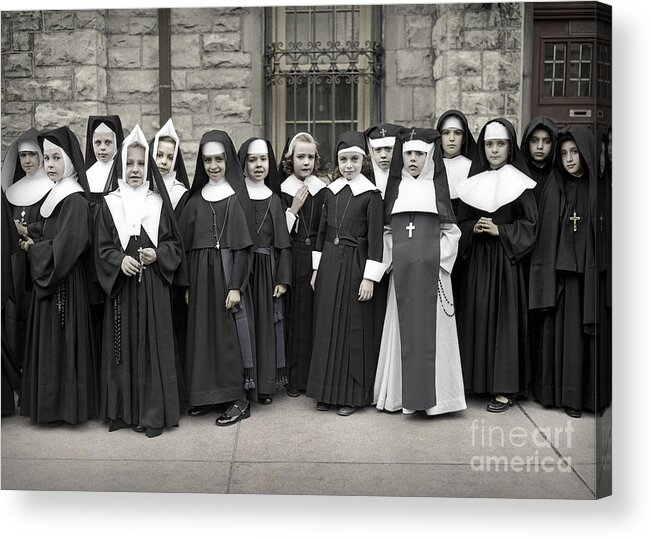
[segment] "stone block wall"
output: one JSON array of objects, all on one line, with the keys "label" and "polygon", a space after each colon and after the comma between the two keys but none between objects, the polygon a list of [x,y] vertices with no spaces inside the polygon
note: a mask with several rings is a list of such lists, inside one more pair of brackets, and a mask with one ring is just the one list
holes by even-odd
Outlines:
[{"label": "stone block wall", "polygon": [[[32,126],[44,129],[68,124],[77,134],[84,150],[87,116],[94,114],[118,114],[127,133],[137,122],[149,138],[159,129],[159,37],[157,9],[132,9],[128,10],[2,12],[2,155],[17,136]],[[231,135],[237,148],[248,137],[264,135],[263,110],[262,59],[264,33],[262,24],[263,12],[261,8],[171,9],[172,116],[182,142],[182,147],[189,174],[193,175],[198,143],[203,133],[211,129],[223,129]]]},{"label": "stone block wall", "polygon": [[383,44],[385,49],[384,118],[388,121],[410,126],[435,127],[439,114],[451,108],[459,109],[467,115],[471,129],[477,135],[484,124],[493,117],[503,116],[513,122],[517,130],[519,126],[522,92],[522,35],[524,8],[522,3],[475,4],[452,3],[421,5],[388,5],[383,7]]}]

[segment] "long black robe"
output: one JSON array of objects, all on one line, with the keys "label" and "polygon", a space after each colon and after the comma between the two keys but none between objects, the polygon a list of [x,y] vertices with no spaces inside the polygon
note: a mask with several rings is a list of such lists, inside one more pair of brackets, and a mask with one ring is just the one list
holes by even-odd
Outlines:
[{"label": "long black robe", "polygon": [[256,359],[256,383],[259,393],[269,395],[275,392],[287,383],[283,299],[274,300],[273,296],[275,284],[283,284],[289,286],[291,279],[291,263],[290,240],[285,218],[278,195],[273,193],[269,199],[251,201],[254,210],[257,235],[254,239],[253,265],[250,279],[255,325]]},{"label": "long black robe", "polygon": [[[201,191],[197,191],[189,199],[183,211],[179,225],[187,258],[187,276],[180,284],[189,286],[189,296],[185,374],[188,404],[194,406],[222,403],[245,398],[245,373],[234,315],[223,307],[230,289],[240,289],[243,303],[250,296],[243,290],[250,276],[252,243],[245,214],[236,195],[211,203],[201,197]],[[222,249],[229,249],[234,260],[230,280],[226,282],[222,260]],[[212,205],[218,235],[221,230],[221,225],[225,222],[220,241],[221,250],[215,249]],[[254,327],[252,323],[250,330],[254,339]]]},{"label": "long black robe", "polygon": [[1,328],[2,332],[1,367],[1,389],[2,395],[1,410],[2,416],[15,413],[15,394],[20,388],[20,369],[16,357],[16,351],[10,344],[7,338],[6,328],[6,304],[15,301],[14,277],[12,266],[12,259],[19,251],[19,237],[16,230],[9,205],[3,190],[1,196],[2,203],[1,238],[2,257],[1,262]]},{"label": "long black robe", "polygon": [[[14,297],[5,305],[6,329],[7,344],[13,349],[17,363],[19,367],[23,365],[26,345],[27,321],[32,288],[32,284],[27,255],[24,251],[20,250],[11,256],[14,292]],[[30,206],[13,206],[9,204],[13,218],[23,223],[27,227],[30,237],[38,228],[38,223],[41,218],[40,213],[40,207],[47,194],[41,200]]]},{"label": "long black robe", "polygon": [[[540,311],[542,322],[541,348],[535,362],[532,389],[535,398],[545,406],[565,407],[595,411],[595,384],[597,316],[597,279],[595,263],[596,195],[596,179],[594,175],[594,137],[588,129],[572,127],[568,132],[574,137],[582,158],[584,173],[580,180],[560,170],[547,183],[541,199],[541,219],[536,247],[533,253],[529,293],[530,299],[529,309]],[[569,220],[574,210],[581,219],[577,224],[577,232],[573,232],[573,223]]]},{"label": "long black robe", "polygon": [[[383,205],[380,191],[367,191],[353,197],[351,189],[347,184],[336,195],[329,189],[325,189],[325,198],[315,250],[322,252],[315,287],[314,316],[315,331],[306,394],[318,401],[336,405],[363,406],[371,403],[377,360],[375,341],[373,301],[359,302],[358,295],[367,259],[381,263],[383,248]],[[333,244],[337,236],[340,240],[338,245]]]},{"label": "long black robe", "polygon": [[[526,392],[529,375],[529,355],[527,345],[527,318],[526,285],[522,259],[534,246],[537,211],[532,189],[527,189],[515,200],[502,206],[492,213],[474,208],[461,201],[457,218],[462,233],[459,254],[464,259],[459,314],[459,337],[463,376],[466,389],[476,393],[513,394]],[[499,230],[499,236],[492,236],[486,233],[474,234],[472,228],[481,216],[492,218]]]},{"label": "long black robe", "polygon": [[[312,252],[315,246],[326,189],[321,189],[314,197],[310,193],[299,213],[298,218],[290,234],[291,240],[291,282],[286,297],[285,303],[287,324],[285,325],[287,346],[288,386],[301,391],[306,390],[312,350],[314,323],[314,293],[310,285],[312,273]],[[291,206],[294,197],[286,193],[280,193],[284,211]],[[309,237],[309,245],[305,242]]]},{"label": "long black robe", "polygon": [[[98,278],[107,296],[104,313],[104,337],[102,343],[101,408],[102,417],[112,420],[120,420],[129,425],[138,425],[145,429],[159,429],[178,425],[180,415],[179,395],[176,370],[172,314],[170,300],[170,286],[175,272],[181,261],[182,249],[180,242],[174,235],[168,217],[162,211],[158,232],[158,246],[154,245],[143,228],[139,237],[132,236],[124,251],[110,211],[104,202],[97,221],[96,264]],[[157,260],[143,270],[141,276],[127,277],[121,270],[122,260],[127,254],[137,260],[139,247],[156,249]]]},{"label": "long black robe", "polygon": [[97,386],[97,363],[87,290],[86,272],[81,258],[90,245],[90,216],[88,203],[82,194],[74,193],[61,200],[49,217],[40,222],[40,233],[33,238],[35,242],[27,252],[34,286],[32,293],[28,323],[26,353],[23,373],[21,415],[29,416],[36,424],[62,420],[72,424],[83,422],[97,414],[98,391]]}]

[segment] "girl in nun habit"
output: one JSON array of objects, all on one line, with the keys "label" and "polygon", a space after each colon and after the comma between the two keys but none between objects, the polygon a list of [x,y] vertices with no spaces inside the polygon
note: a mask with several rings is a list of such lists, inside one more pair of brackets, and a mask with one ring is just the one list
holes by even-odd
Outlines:
[{"label": "girl in nun habit", "polygon": [[276,162],[270,143],[263,139],[251,138],[241,146],[238,155],[243,168],[245,182],[254,214],[255,229],[253,237],[253,264],[250,281],[255,323],[256,361],[256,372],[255,381],[258,392],[258,401],[262,404],[272,404],[272,395],[287,384],[283,298],[291,279],[291,242],[280,197],[269,188],[270,178],[277,174]]},{"label": "girl in nun habit", "polygon": [[457,184],[468,177],[472,161],[476,158],[477,150],[477,144],[470,130],[466,116],[461,112],[455,109],[450,109],[440,116],[437,123],[436,130],[441,134],[441,144],[443,155],[443,160],[446,171],[452,207],[456,215],[459,203],[459,195],[456,188]]},{"label": "girl in nun habit", "polygon": [[596,158],[593,132],[585,126],[572,126],[559,134],[557,145],[557,173],[550,177],[542,193],[540,204],[540,223],[537,243],[532,256],[529,309],[542,311],[542,334],[540,355],[536,358],[532,388],[535,399],[545,406],[562,407],[570,417],[580,417],[583,409],[596,411],[595,378],[596,358],[596,338],[599,322],[597,315],[597,281],[595,243],[598,224]]},{"label": "girl in nun habit", "polygon": [[387,267],[382,263],[383,241],[383,211],[381,194],[374,184],[361,172],[366,156],[366,142],[363,133],[351,131],[340,135],[336,145],[336,159],[339,168],[334,181],[325,189],[325,199],[313,259],[313,281],[315,292],[314,313],[315,332],[306,395],[317,400],[317,410],[324,411],[335,405],[339,407],[337,413],[343,416],[350,416],[360,407],[371,403],[376,363],[373,326],[373,299],[374,283],[379,282]]},{"label": "girl in nun habit", "polygon": [[27,331],[27,341],[23,373],[21,415],[29,416],[33,422],[53,425],[82,423],[97,414],[97,385],[98,377],[92,324],[88,299],[86,273],[82,258],[90,243],[90,213],[88,199],[88,187],[83,159],[78,141],[72,131],[66,126],[39,134],[39,144],[43,152],[45,169],[54,185],[39,208],[41,218],[32,235],[21,241],[21,247],[28,255],[33,284]]},{"label": "girl in nun habit", "polygon": [[542,116],[533,119],[524,127],[521,143],[521,150],[527,162],[529,176],[536,182],[536,186],[533,191],[537,204],[539,204],[541,195],[547,180],[553,172],[556,152],[555,151],[556,141],[558,129],[554,121],[550,117]]},{"label": "girl in nun habit", "polygon": [[164,183],[177,221],[189,195],[189,182],[180,146],[180,140],[176,132],[171,117],[161,129],[157,132],[151,145],[151,154],[154,159]]},{"label": "girl in nun habit", "polygon": [[[156,134],[150,145],[150,154],[162,178],[174,213],[174,217],[177,223],[189,196],[189,182],[180,145],[180,139],[176,132],[171,117]],[[182,412],[186,409],[184,372],[187,322],[187,306],[184,299],[185,289],[177,284],[176,279],[170,290],[172,305],[174,326],[175,346],[177,362],[177,374],[179,385],[179,397]],[[183,272],[184,268],[179,268],[177,272]]]},{"label": "girl in nun habit", "polygon": [[529,354],[527,338],[527,303],[525,273],[523,259],[534,247],[537,213],[533,190],[535,183],[527,174],[527,165],[518,147],[514,128],[508,120],[499,117],[483,127],[478,140],[478,158],[473,162],[469,178],[457,184],[460,201],[457,218],[462,234],[459,254],[463,258],[459,320],[460,346],[464,383],[467,390],[480,394],[487,393],[493,395],[487,406],[488,412],[504,412],[514,404],[516,395],[526,392],[529,379]]},{"label": "girl in nun habit", "polygon": [[174,348],[172,313],[169,298],[172,279],[182,259],[183,251],[179,233],[163,183],[148,152],[148,144],[140,128],[137,124],[121,147],[121,170],[114,169],[111,183],[98,217],[95,255],[98,278],[107,296],[105,308],[101,384],[101,413],[109,422],[109,431],[129,427],[150,437],[160,436],[164,427],[178,426],[180,412]]},{"label": "girl in nun habit", "polygon": [[250,416],[250,405],[247,397],[257,398],[254,376],[255,354],[255,333],[250,293],[248,286],[252,262],[252,246],[251,231],[255,231],[250,199],[247,194],[241,167],[231,140],[226,132],[214,130],[205,133],[201,139],[194,178],[188,201],[181,216],[180,225],[187,258],[188,274],[186,279],[188,310],[186,372],[187,395],[191,416],[199,416],[216,409],[221,414],[216,421],[217,426],[231,425]]},{"label": "girl in nun habit", "polygon": [[[452,206],[455,216],[458,212],[459,200],[459,195],[456,187],[459,182],[465,180],[468,176],[473,159],[476,159],[477,151],[477,144],[469,128],[466,116],[461,112],[455,109],[450,109],[442,114],[438,120],[436,129],[441,135],[441,144]],[[462,269],[462,258],[457,256],[452,273],[452,283],[454,302],[458,307],[459,303]],[[457,315],[456,320],[460,321]]]},{"label": "girl in nun habit", "polygon": [[[396,137],[404,128],[394,124],[386,123],[370,127],[364,132],[369,150],[372,167],[372,175],[369,175],[369,179],[374,182],[384,200]],[[380,281],[374,285],[373,303],[374,307],[374,337],[375,357],[379,355],[380,346],[385,315],[389,283],[389,274],[385,273]],[[390,246],[386,243],[391,238],[385,233],[383,252],[383,262],[387,267],[387,272],[390,265]]]},{"label": "girl in nun habit", "polygon": [[[105,189],[110,181],[111,172],[124,138],[121,121],[118,115],[107,115],[105,116],[89,116],[87,124],[85,162],[90,194],[91,222],[93,227],[91,234],[91,242],[95,240],[96,235],[95,226],[100,209],[103,203],[103,197]],[[94,246],[86,257],[89,286],[89,296],[96,340],[98,357],[101,357],[105,295],[98,280],[93,252],[95,251]]]},{"label": "girl in nun habit", "polygon": [[387,306],[374,389],[374,402],[378,409],[392,412],[402,410],[403,414],[411,414],[419,410],[430,416],[466,409],[453,301],[451,294],[451,273],[457,254],[460,231],[455,222],[441,150],[441,137],[436,130],[415,128],[400,134],[396,143],[385,201],[385,218],[389,231],[389,259],[392,263]]},{"label": "girl in nun habit", "polygon": [[[32,128],[21,135],[8,149],[2,168],[2,188],[5,193],[14,225],[19,236],[24,239],[33,234],[30,230],[40,219],[40,207],[45,197],[54,185],[43,169],[43,156],[37,140],[39,132]],[[25,350],[26,326],[32,286],[27,255],[24,251],[19,250],[10,257],[12,267],[14,296],[5,304],[5,315],[7,344],[14,352],[18,365],[22,365]]]},{"label": "girl in nun habit", "polygon": [[280,185],[271,186],[280,196],[285,211],[287,227],[291,238],[291,280],[286,298],[286,311],[287,319],[286,330],[288,379],[287,394],[291,397],[299,397],[306,389],[312,349],[314,292],[310,284],[312,273],[312,253],[315,246],[325,192],[325,183],[313,174],[320,164],[317,141],[308,133],[300,132],[289,138],[284,150],[279,172]]}]

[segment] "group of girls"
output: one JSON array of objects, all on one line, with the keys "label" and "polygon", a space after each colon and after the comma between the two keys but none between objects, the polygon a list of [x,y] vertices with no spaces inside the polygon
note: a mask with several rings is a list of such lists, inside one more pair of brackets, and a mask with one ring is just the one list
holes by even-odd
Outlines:
[{"label": "group of girls", "polygon": [[178,424],[183,411],[194,417],[215,412],[217,426],[231,425],[250,416],[252,402],[269,405],[278,391],[314,398],[317,409],[347,416],[372,403],[382,410],[434,415],[466,409],[465,391],[489,395],[488,411],[503,412],[529,391],[544,405],[562,407],[572,416],[595,409],[595,336],[599,334],[590,282],[607,264],[595,265],[596,225],[607,207],[596,205],[597,182],[608,175],[609,156],[597,177],[595,152],[589,130],[573,127],[559,134],[550,119],[538,119],[525,128],[521,152],[512,123],[501,117],[486,123],[476,143],[463,113],[452,109],[441,115],[436,130],[384,124],[342,134],[335,143],[336,170],[321,175],[318,142],[306,131],[290,135],[277,166],[272,144],[261,138],[248,139],[237,151],[227,132],[212,129],[201,137],[192,183],[188,181],[179,140],[171,118],[149,142],[138,125],[125,138],[119,116],[89,117],[85,160],[76,137],[68,127],[24,133],[8,150],[2,169],[3,205],[3,261],[11,259],[8,281],[3,270],[3,414],[13,412],[13,389],[19,394],[20,413],[43,425],[77,424],[99,416],[111,430],[129,428],[152,437]]}]

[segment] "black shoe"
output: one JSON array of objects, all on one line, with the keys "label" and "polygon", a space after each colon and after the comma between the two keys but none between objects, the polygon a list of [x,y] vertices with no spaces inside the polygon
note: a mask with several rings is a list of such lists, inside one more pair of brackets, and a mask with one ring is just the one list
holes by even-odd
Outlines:
[{"label": "black shoe", "polygon": [[202,405],[189,408],[187,413],[191,417],[197,417],[202,416],[215,410],[219,412],[223,412],[225,410],[225,406],[222,410],[216,410],[219,405],[213,404],[207,405]]},{"label": "black shoe", "polygon": [[226,426],[234,424],[246,418],[250,417],[250,406],[248,401],[236,401],[223,413],[220,416],[215,422],[217,426]]},{"label": "black shoe", "polygon": [[109,423],[109,427],[108,431],[113,432],[120,429],[126,428],[130,427],[124,421],[120,419],[115,419],[117,420],[110,420]]},{"label": "black shoe", "polygon": [[144,429],[145,435],[149,438],[153,438],[158,436],[162,434],[163,429],[161,428],[149,428],[149,427]]},{"label": "black shoe", "polygon": [[51,421],[47,422],[47,426],[53,428],[59,427],[64,425],[65,423],[65,421],[61,420],[53,420],[55,421]]},{"label": "black shoe", "polygon": [[330,409],[331,405],[327,403],[323,402],[317,402],[316,409],[319,411],[327,411]]},{"label": "black shoe", "polygon": [[259,403],[264,405],[268,405],[272,404],[273,400],[272,396],[264,394],[260,394],[258,400]]},{"label": "black shoe", "polygon": [[292,388],[288,387],[286,390],[287,395],[290,397],[295,398],[300,396],[305,392],[296,388]]},{"label": "black shoe", "polygon": [[359,407],[353,406],[342,406],[337,410],[337,414],[341,416],[349,416],[356,412],[358,408]]},{"label": "black shoe", "polygon": [[583,415],[582,414],[581,410],[572,408],[570,407],[565,407],[564,410],[567,415],[573,418],[579,418]]},{"label": "black shoe", "polygon": [[139,425],[132,425],[131,427],[134,432],[140,433],[144,433],[145,431],[145,429]]},{"label": "black shoe", "polygon": [[502,396],[507,399],[507,402],[502,402],[493,397],[486,407],[487,411],[495,413],[506,412],[515,402],[513,398],[505,396]]}]

